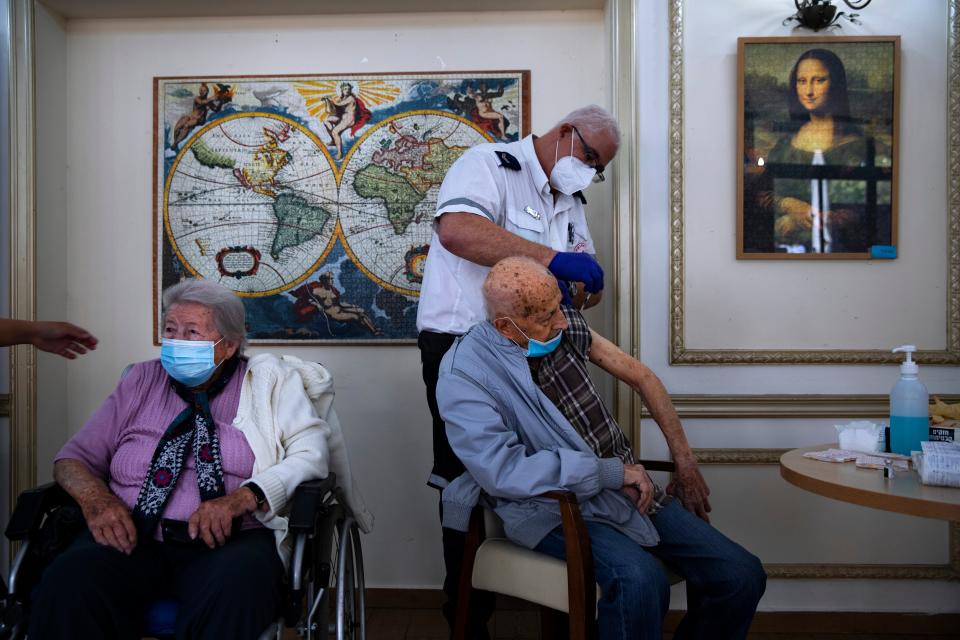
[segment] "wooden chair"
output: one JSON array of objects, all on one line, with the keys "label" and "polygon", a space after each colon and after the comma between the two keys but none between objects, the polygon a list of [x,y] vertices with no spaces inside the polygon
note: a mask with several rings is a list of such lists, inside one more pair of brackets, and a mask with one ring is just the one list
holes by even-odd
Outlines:
[{"label": "wooden chair", "polygon": [[[574,640],[594,640],[597,636],[596,611],[601,592],[595,580],[590,539],[575,496],[572,492],[552,491],[539,496],[559,501],[567,562],[514,544],[506,538],[501,520],[492,511],[478,506],[472,513],[463,560],[453,640],[466,640],[472,591],[478,589],[511,596],[541,605],[541,637],[545,640],[566,636],[567,613],[569,622],[569,639]],[[674,463],[659,461],[639,461],[649,471],[674,471]],[[667,570],[671,586],[683,579]]]}]

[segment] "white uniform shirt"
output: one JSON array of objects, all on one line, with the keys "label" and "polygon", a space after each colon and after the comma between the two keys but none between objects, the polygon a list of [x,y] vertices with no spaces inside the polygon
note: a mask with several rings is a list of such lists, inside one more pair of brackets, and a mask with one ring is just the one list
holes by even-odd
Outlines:
[{"label": "white uniform shirt", "polygon": [[[595,252],[581,203],[576,197],[558,194],[556,203],[547,178],[536,156],[531,135],[517,142],[481,144],[468,150],[450,167],[440,188],[435,219],[448,212],[466,212],[485,217],[511,233],[561,252]],[[425,267],[417,316],[417,330],[460,335],[485,317],[481,286],[490,269],[454,255],[443,247],[434,231]],[[515,157],[521,166],[519,171],[502,166],[497,151],[503,151]]]}]

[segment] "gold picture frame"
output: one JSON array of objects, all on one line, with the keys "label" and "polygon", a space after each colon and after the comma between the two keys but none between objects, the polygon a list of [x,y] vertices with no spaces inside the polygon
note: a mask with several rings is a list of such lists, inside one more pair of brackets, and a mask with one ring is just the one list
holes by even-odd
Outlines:
[{"label": "gold picture frame", "polygon": [[[896,356],[884,349],[756,349],[688,348],[685,336],[685,276],[684,141],[684,0],[671,0],[669,18],[669,119],[670,295],[669,312],[670,334],[669,360],[671,365],[740,364],[778,365],[783,364],[887,364],[897,362]],[[945,235],[947,273],[945,277],[946,307],[945,348],[919,351],[916,358],[924,364],[943,365],[960,365],[960,43],[960,0],[946,0],[948,16],[947,58],[948,62],[947,89],[947,221]]]},{"label": "gold picture frame", "polygon": [[900,36],[816,37],[738,37],[737,188],[737,259],[840,260],[897,257],[897,168],[900,67]]}]

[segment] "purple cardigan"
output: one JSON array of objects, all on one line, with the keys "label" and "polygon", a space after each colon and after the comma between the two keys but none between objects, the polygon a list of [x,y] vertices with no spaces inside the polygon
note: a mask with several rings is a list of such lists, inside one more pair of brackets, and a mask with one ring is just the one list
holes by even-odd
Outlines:
[{"label": "purple cardigan", "polygon": [[[167,375],[158,359],[135,364],[81,430],[74,435],[56,455],[55,460],[72,459],[81,461],[96,475],[107,481],[110,490],[132,509],[135,504],[158,442],[171,422],[187,405],[172,388]],[[231,493],[253,475],[254,455],[242,432],[232,425],[238,409],[241,385],[248,364],[243,360],[226,386],[212,401],[210,407],[217,428],[220,441],[226,493]],[[186,521],[200,504],[194,457],[191,450],[175,487],[161,517]],[[243,518],[243,529],[262,526],[249,514]],[[154,536],[160,539],[159,526]]]}]

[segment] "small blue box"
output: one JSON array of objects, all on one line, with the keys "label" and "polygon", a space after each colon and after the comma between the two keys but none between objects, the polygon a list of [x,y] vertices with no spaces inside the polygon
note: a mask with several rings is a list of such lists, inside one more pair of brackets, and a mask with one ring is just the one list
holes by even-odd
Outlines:
[{"label": "small blue box", "polygon": [[897,256],[897,250],[895,246],[889,245],[872,245],[870,252],[872,258],[879,259],[895,259]]}]

